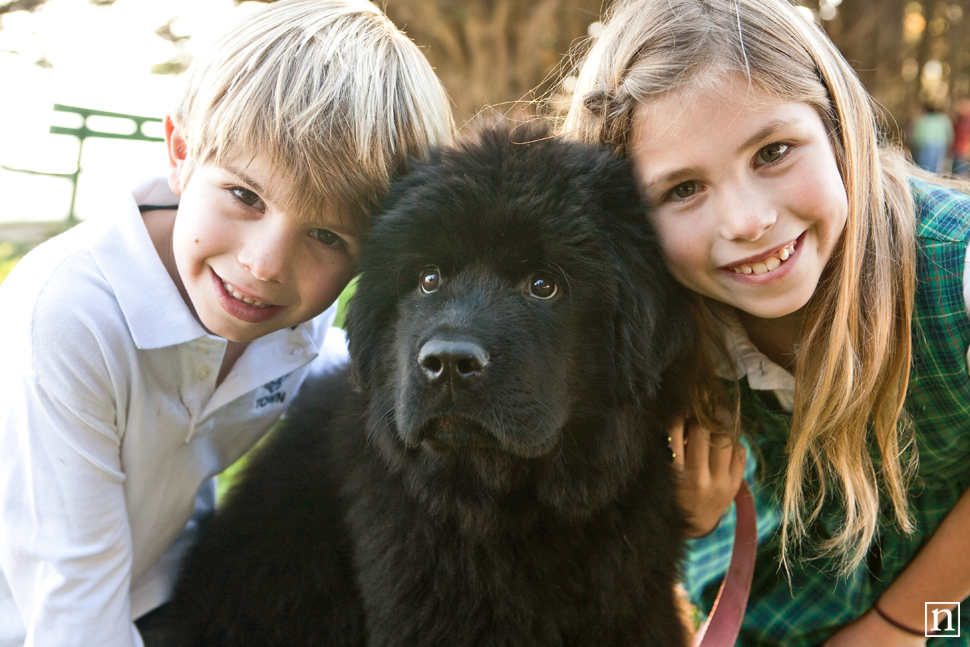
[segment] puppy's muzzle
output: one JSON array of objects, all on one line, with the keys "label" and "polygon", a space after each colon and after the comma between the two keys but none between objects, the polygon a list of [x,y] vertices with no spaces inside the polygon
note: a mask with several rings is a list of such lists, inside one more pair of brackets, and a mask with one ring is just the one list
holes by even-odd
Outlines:
[{"label": "puppy's muzzle", "polygon": [[467,386],[482,375],[489,363],[489,354],[477,343],[465,340],[453,340],[434,338],[423,344],[418,355],[418,363],[423,374],[431,384],[459,388]]}]

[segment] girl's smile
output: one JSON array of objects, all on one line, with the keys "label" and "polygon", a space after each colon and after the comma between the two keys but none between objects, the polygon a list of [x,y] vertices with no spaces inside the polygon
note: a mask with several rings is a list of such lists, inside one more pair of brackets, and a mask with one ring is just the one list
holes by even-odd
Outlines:
[{"label": "girl's smile", "polygon": [[811,297],[844,229],[848,208],[844,186],[826,128],[816,111],[807,104],[784,102],[749,86],[746,81],[730,77],[713,94],[684,90],[644,105],[637,114],[631,141],[631,157],[645,197],[653,207],[651,218],[659,235],[670,271],[681,283],[700,294],[734,306],[759,318],[777,318],[800,310]]},{"label": "girl's smile", "polygon": [[[739,274],[760,276],[771,274],[770,280],[779,278],[790,269],[790,265],[794,264],[794,257],[798,248],[796,246],[798,238],[763,256],[757,255],[744,259],[733,265],[725,266],[723,269]],[[778,271],[786,263],[789,267]],[[787,263],[791,259],[792,263]]]}]

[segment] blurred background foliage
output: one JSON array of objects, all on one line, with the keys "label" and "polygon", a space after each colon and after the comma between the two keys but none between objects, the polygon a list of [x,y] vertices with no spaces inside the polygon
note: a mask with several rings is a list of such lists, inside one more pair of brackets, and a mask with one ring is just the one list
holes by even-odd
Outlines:
[{"label": "blurred background foliage", "polygon": [[[377,4],[422,47],[449,91],[460,123],[476,114],[485,105],[528,113],[533,106],[513,102],[558,98],[551,90],[564,75],[568,84],[569,68],[560,76],[559,62],[579,43],[597,33],[599,16],[612,0],[377,0]],[[820,23],[860,75],[862,81],[899,124],[904,124],[920,103],[933,102],[946,107],[970,92],[970,0],[795,0],[811,18]],[[151,65],[153,74],[181,74],[192,60],[182,48],[174,56]],[[48,0],[0,0],[0,16],[18,11],[37,12]],[[173,30],[173,20],[157,25],[156,36],[174,43],[191,39],[193,35]],[[87,0],[91,5],[108,6],[120,0]],[[49,65],[41,54],[35,64]]]},{"label": "blurred background foliage", "polygon": [[[463,124],[486,107],[524,119],[539,111],[564,107],[574,77],[569,53],[575,54],[598,33],[600,16],[612,0],[377,0],[377,4],[424,50],[450,94],[458,124]],[[848,59],[878,103],[884,107],[892,135],[903,138],[922,105],[932,105],[951,113],[960,99],[970,97],[970,0],[796,0],[807,17],[821,25]],[[186,29],[175,14],[178,4],[172,2],[170,12],[159,11],[154,33],[169,48],[145,70],[160,77],[178,77],[191,63],[192,44],[203,43],[202,26]],[[66,0],[0,0],[0,37],[8,18],[45,11],[45,5]],[[11,243],[0,227],[0,281],[29,244]],[[27,53],[33,66],[48,70],[57,65],[57,57],[40,50]],[[72,0],[86,6],[121,8],[128,0]],[[4,87],[5,101],[13,101],[31,88]],[[142,6],[158,9],[168,6],[169,0],[142,0]],[[231,0],[242,11],[260,3]],[[86,106],[113,111],[114,105]],[[0,54],[18,54],[7,48],[0,48]],[[125,57],[121,45],[114,56]],[[92,33],[91,40],[104,38]]]}]

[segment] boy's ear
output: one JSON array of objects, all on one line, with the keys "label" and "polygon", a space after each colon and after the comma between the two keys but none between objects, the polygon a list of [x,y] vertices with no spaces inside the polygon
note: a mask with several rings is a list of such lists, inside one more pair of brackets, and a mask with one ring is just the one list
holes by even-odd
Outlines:
[{"label": "boy's ear", "polygon": [[179,128],[173,121],[170,115],[166,115],[164,121],[165,141],[169,160],[170,170],[168,179],[170,188],[175,195],[181,195],[182,191],[181,178],[187,155],[187,146]]}]

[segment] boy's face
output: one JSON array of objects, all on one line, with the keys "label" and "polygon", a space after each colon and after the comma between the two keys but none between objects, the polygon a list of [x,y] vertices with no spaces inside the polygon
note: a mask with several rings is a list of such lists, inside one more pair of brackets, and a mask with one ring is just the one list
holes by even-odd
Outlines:
[{"label": "boy's face", "polygon": [[360,242],[338,227],[336,219],[323,206],[315,222],[306,222],[280,209],[278,199],[286,185],[263,158],[240,157],[222,165],[209,163],[196,166],[186,187],[179,187],[185,147],[178,145],[179,132],[175,127],[169,138],[172,163],[170,186],[181,197],[173,232],[173,254],[178,273],[195,314],[206,330],[235,342],[248,342],[266,334],[310,320],[331,305],[354,275]]}]

